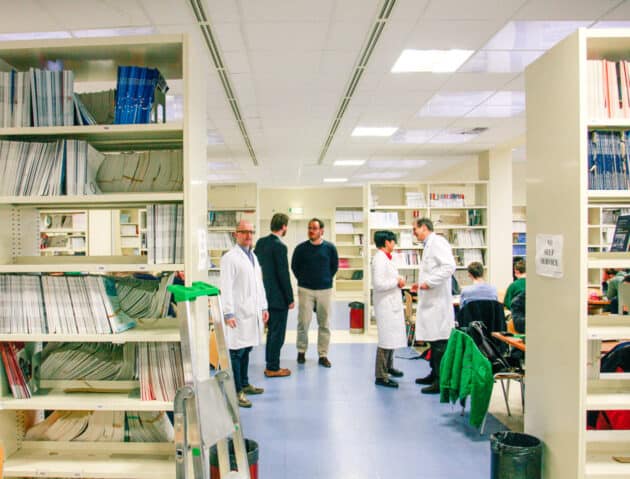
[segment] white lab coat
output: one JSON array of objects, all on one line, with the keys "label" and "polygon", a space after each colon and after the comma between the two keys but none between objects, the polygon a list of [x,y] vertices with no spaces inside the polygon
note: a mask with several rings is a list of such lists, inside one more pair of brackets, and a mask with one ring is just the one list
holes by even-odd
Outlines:
[{"label": "white lab coat", "polygon": [[262,277],[261,268],[254,254],[254,266],[240,246],[236,245],[223,256],[220,263],[221,300],[224,314],[233,314],[236,319],[236,328],[232,328],[226,325],[226,341],[229,349],[239,349],[252,346],[256,346],[260,344],[264,327],[262,319],[262,312],[267,309],[267,302]]},{"label": "white lab coat", "polygon": [[398,271],[396,266],[382,250],[378,250],[372,259],[372,273],[373,301],[378,333],[378,346],[385,349],[395,349],[407,346],[407,341],[403,305],[401,291],[398,287]]},{"label": "white lab coat", "polygon": [[445,238],[432,232],[426,240],[422,256],[421,267],[418,284],[426,283],[430,286],[428,290],[419,290],[416,321],[416,340],[433,341],[448,339],[454,326],[454,314],[452,298],[452,282],[451,278],[456,268],[455,262],[450,245]]}]

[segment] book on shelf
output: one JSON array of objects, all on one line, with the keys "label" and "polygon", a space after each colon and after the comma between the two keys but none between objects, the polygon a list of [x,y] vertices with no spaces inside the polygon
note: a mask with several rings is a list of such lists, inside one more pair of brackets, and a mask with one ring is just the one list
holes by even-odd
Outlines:
[{"label": "book on shelf", "polygon": [[370,212],[370,220],[372,228],[381,228],[385,229],[389,227],[399,227],[399,217],[398,212],[376,211]]},{"label": "book on shelf", "polygon": [[628,246],[629,246],[630,230],[630,215],[620,215],[617,220],[611,246],[610,247],[610,252],[625,252],[629,251]]},{"label": "book on shelf", "polygon": [[515,243],[525,243],[527,238],[525,237],[527,236],[525,232],[513,232],[512,235],[512,242]]},{"label": "book on shelf", "polygon": [[601,119],[630,118],[630,103],[629,99],[630,87],[630,63],[624,60],[614,61],[603,59],[592,59],[587,61],[587,86],[588,96],[587,100],[589,119]]},{"label": "book on shelf", "polygon": [[484,265],[483,254],[480,249],[457,249],[457,247],[453,247],[453,252],[457,265],[461,267],[467,267],[470,263],[474,262],[478,262]]},{"label": "book on shelf", "polygon": [[30,441],[79,441],[102,442],[171,442],[174,438],[173,425],[164,411],[60,411],[54,411],[43,420],[33,425],[26,431],[25,440]]},{"label": "book on shelf", "polygon": [[462,247],[482,247],[485,245],[484,234],[482,230],[455,230],[452,234],[453,238],[452,245],[453,248]]},{"label": "book on shelf", "polygon": [[164,78],[158,69],[145,67],[131,66],[118,66],[118,72],[116,92],[115,117],[114,124],[143,124],[150,123],[153,104],[155,97],[155,91],[157,87],[161,92],[166,93],[168,87]]},{"label": "book on shelf", "polygon": [[425,196],[423,192],[405,192],[406,207],[410,207],[425,208],[426,206],[426,201]]},{"label": "book on shelf", "polygon": [[147,206],[147,238],[148,264],[170,264],[183,262],[183,204],[152,204]]},{"label": "book on shelf", "polygon": [[110,89],[110,90],[91,92],[75,93],[77,107],[80,104],[79,109],[83,108],[88,112],[96,124],[103,125],[112,124],[114,123],[115,99],[116,89]]},{"label": "book on shelf", "polygon": [[183,191],[183,150],[149,150],[143,151],[105,153],[100,167],[97,172],[96,177],[98,185],[103,192],[162,192]]},{"label": "book on shelf", "polygon": [[602,208],[601,213],[601,225],[615,225],[620,215],[630,215],[630,208]]},{"label": "book on shelf", "polygon": [[236,227],[240,221],[246,221],[254,224],[256,221],[256,215],[254,210],[249,210],[245,209],[237,211],[233,210],[210,209],[208,212],[208,227],[236,228]]},{"label": "book on shelf", "polygon": [[354,234],[354,227],[353,223],[336,223],[335,226],[335,232],[337,235],[344,234]]},{"label": "book on shelf", "polygon": [[354,222],[363,222],[363,210],[335,210],[335,222],[343,223]]},{"label": "book on shelf", "polygon": [[25,399],[31,397],[31,389],[28,383],[28,378],[25,376],[24,371],[20,364],[18,357],[25,348],[18,348],[15,343],[0,343],[0,354],[6,379],[8,383],[13,397],[17,399]]},{"label": "book on shelf", "polygon": [[401,231],[399,234],[399,247],[403,248],[405,247],[409,247],[409,248],[413,247],[413,234],[410,232]]},{"label": "book on shelf", "polygon": [[465,195],[462,193],[430,193],[430,207],[437,208],[465,207]]},{"label": "book on shelf", "polygon": [[173,315],[171,309],[172,294],[167,289],[175,280],[175,272],[155,277],[150,275],[118,276],[111,277],[117,294],[118,307],[128,315],[146,325],[146,319],[158,320]]},{"label": "book on shelf", "polygon": [[404,251],[394,251],[392,254],[392,259],[397,266],[416,266],[420,264],[421,259],[421,255],[420,251],[416,250],[406,250]]},{"label": "book on shelf", "polygon": [[140,383],[142,400],[173,401],[177,389],[184,384],[181,350],[179,343],[138,343],[138,376]]},{"label": "book on shelf", "polygon": [[526,245],[513,245],[512,248],[512,255],[515,256],[525,256],[526,254]]},{"label": "book on shelf", "polygon": [[227,232],[209,232],[207,237],[208,241],[208,250],[226,250],[232,248],[235,243],[235,240],[231,233]]},{"label": "book on shelf", "polygon": [[589,133],[588,152],[588,173],[589,189],[596,190],[623,190],[630,189],[630,163],[627,150],[629,131],[608,131],[596,130]]}]

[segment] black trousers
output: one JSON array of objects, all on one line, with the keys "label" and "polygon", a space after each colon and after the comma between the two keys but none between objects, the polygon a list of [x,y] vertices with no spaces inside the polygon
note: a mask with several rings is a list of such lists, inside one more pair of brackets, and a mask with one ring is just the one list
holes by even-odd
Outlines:
[{"label": "black trousers", "polygon": [[430,363],[435,380],[439,383],[439,378],[440,366],[442,358],[445,352],[448,340],[438,340],[436,341],[431,341],[430,344],[431,350],[431,354]]},{"label": "black trousers", "polygon": [[235,386],[238,394],[245,386],[249,385],[248,375],[249,357],[252,347],[243,348],[234,350],[230,349],[230,354]]},{"label": "black trousers", "polygon": [[271,371],[276,371],[280,369],[280,355],[282,346],[284,345],[286,332],[288,313],[288,309],[269,309],[269,320],[267,326],[268,328],[267,333],[265,357],[266,361],[266,368]]}]

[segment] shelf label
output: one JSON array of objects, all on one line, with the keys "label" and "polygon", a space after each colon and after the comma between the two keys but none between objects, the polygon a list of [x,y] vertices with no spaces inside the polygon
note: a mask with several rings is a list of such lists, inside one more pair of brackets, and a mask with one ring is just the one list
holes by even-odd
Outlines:
[{"label": "shelf label", "polygon": [[536,252],[535,256],[536,270],[537,275],[551,278],[558,279],[563,278],[563,235],[536,234]]},{"label": "shelf label", "polygon": [[96,268],[97,271],[104,271],[106,270],[105,265],[97,265]]}]

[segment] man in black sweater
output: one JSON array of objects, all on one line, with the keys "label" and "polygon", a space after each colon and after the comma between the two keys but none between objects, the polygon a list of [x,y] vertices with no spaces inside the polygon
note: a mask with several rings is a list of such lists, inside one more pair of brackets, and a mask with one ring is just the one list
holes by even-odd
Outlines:
[{"label": "man in black sweater", "polygon": [[308,234],[309,240],[298,245],[294,251],[291,264],[291,268],[298,281],[298,295],[299,301],[297,339],[297,347],[298,353],[297,362],[302,365],[305,361],[305,354],[308,347],[308,331],[312,317],[313,310],[315,310],[318,323],[318,343],[319,365],[330,368],[331,364],[328,358],[328,351],[330,339],[330,333],[328,316],[331,308],[333,278],[338,269],[338,253],[333,243],[323,240],[324,225],[321,220],[314,218],[308,223]]},{"label": "man in black sweater", "polygon": [[287,248],[280,238],[285,236],[288,228],[288,215],[281,213],[277,213],[272,217],[270,226],[271,234],[258,240],[255,247],[255,253],[261,266],[268,305],[269,316],[266,347],[266,368],[264,372],[266,377],[285,377],[291,375],[291,370],[284,368],[280,368],[280,352],[285,340],[288,310],[294,308],[294,301],[293,292],[290,280]]}]

